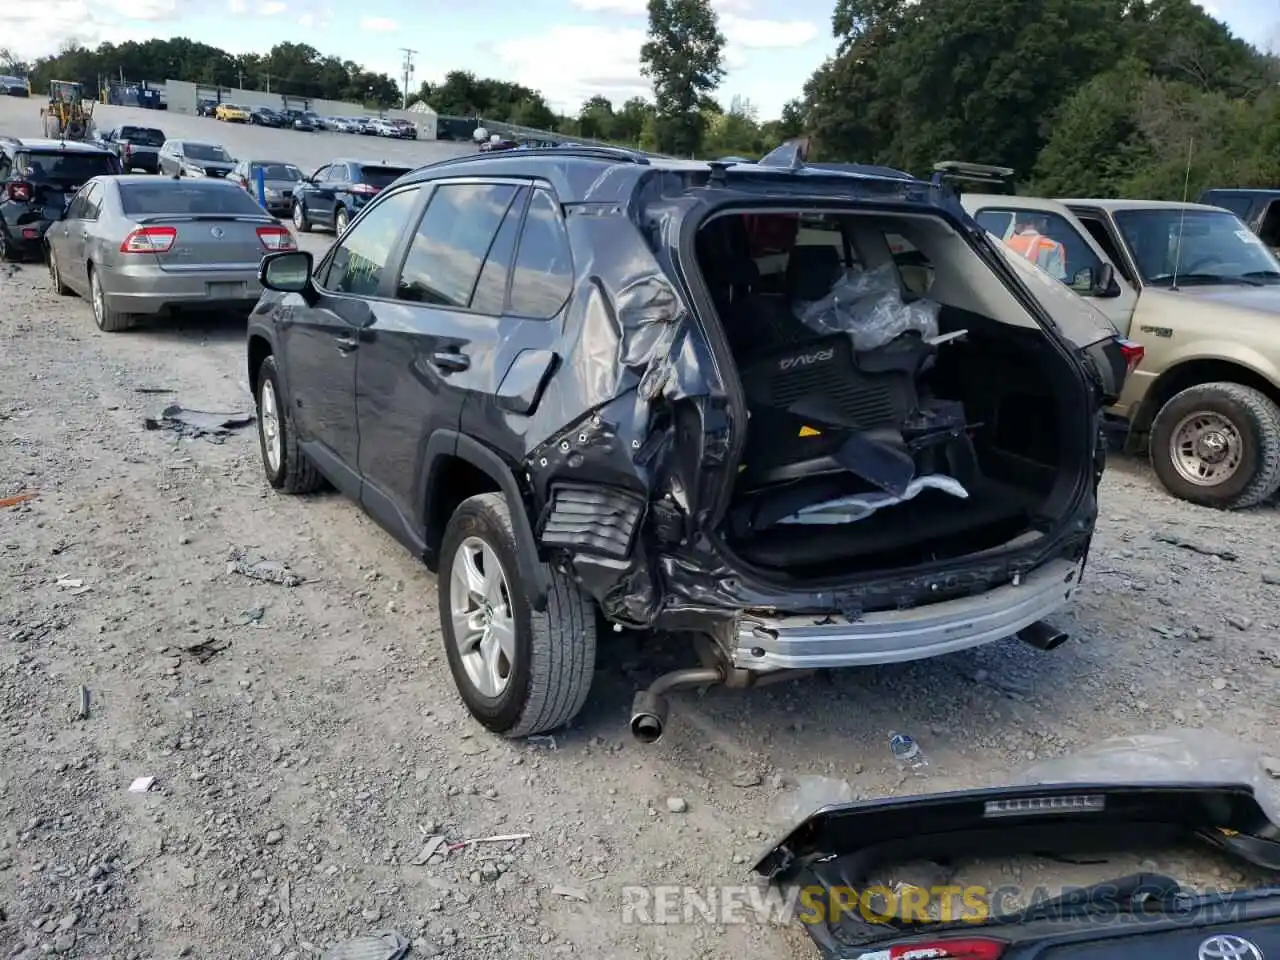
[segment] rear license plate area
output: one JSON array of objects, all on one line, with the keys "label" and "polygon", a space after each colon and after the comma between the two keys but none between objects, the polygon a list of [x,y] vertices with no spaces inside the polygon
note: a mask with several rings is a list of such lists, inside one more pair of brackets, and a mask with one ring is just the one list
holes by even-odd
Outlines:
[{"label": "rear license plate area", "polygon": [[225,299],[240,299],[246,297],[246,290],[244,282],[208,282],[207,287],[210,298]]}]

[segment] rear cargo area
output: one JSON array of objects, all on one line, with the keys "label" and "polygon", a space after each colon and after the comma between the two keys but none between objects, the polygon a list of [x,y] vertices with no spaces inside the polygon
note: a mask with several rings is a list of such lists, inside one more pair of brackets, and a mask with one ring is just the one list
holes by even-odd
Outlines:
[{"label": "rear cargo area", "polygon": [[1086,396],[1073,367],[981,258],[943,220],[921,214],[771,213],[715,215],[700,228],[697,259],[736,362],[748,412],[747,434],[733,497],[719,533],[738,559],[788,580],[818,580],[950,560],[1042,537],[1062,517],[1089,462]]}]

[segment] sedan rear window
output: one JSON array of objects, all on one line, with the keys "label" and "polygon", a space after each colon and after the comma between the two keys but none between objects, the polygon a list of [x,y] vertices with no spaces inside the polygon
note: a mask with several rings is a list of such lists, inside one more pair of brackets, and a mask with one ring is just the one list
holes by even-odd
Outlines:
[{"label": "sedan rear window", "polygon": [[184,151],[186,158],[196,160],[231,162],[232,158],[223,147],[213,144],[187,142],[184,146]]},{"label": "sedan rear window", "polygon": [[167,180],[151,182],[119,183],[119,191],[123,212],[129,217],[165,215],[262,215],[264,210],[243,190],[226,182],[200,183]]},{"label": "sedan rear window", "polygon": [[82,184],[96,176],[116,174],[120,172],[118,162],[114,156],[106,153],[42,152],[28,153],[26,178],[32,182],[47,183]]},{"label": "sedan rear window", "polygon": [[411,168],[383,166],[363,166],[362,171],[362,181],[379,189],[385,188],[407,173],[411,172]]},{"label": "sedan rear window", "polygon": [[262,170],[265,180],[294,181],[300,181],[304,178],[301,170],[292,164],[268,163],[251,163],[250,170],[256,177],[257,171]]},{"label": "sedan rear window", "polygon": [[118,139],[129,141],[136,144],[159,147],[165,142],[165,137],[161,129],[126,126],[121,128]]}]

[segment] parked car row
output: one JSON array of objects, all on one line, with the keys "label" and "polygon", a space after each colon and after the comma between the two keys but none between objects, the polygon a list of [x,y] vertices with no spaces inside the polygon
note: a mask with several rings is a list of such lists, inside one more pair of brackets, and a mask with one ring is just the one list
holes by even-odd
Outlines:
[{"label": "parked car row", "polygon": [[211,117],[225,122],[242,123],[280,129],[291,129],[308,132],[323,130],[333,132],[360,134],[398,139],[418,139],[417,126],[405,119],[364,116],[321,116],[311,110],[277,109],[266,106],[244,106],[226,102],[220,103],[210,100],[202,100],[197,106],[197,115]]}]

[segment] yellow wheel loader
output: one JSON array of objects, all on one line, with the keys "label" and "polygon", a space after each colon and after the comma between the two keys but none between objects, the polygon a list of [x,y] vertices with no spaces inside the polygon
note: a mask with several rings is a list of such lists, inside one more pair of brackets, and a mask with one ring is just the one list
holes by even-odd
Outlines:
[{"label": "yellow wheel loader", "polygon": [[84,99],[82,84],[70,81],[51,81],[48,102],[41,110],[43,131],[45,136],[54,139],[85,141],[92,138],[93,125],[92,114],[95,101]]}]

